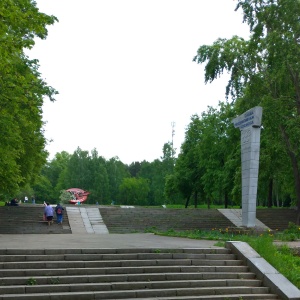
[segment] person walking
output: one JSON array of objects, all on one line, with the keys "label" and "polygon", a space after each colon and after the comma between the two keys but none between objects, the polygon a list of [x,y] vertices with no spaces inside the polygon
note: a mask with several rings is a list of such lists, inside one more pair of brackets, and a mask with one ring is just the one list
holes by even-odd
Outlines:
[{"label": "person walking", "polygon": [[44,214],[46,218],[46,219],[48,222],[48,226],[50,226],[53,222],[53,214],[54,212],[52,206],[47,202],[45,207],[44,210]]},{"label": "person walking", "polygon": [[63,218],[63,212],[64,208],[62,207],[60,203],[58,203],[55,209],[57,220],[57,224],[62,224]]}]

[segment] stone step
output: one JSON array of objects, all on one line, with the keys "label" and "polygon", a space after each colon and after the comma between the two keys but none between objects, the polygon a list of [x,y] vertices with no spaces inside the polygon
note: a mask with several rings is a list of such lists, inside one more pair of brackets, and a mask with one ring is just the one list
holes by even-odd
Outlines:
[{"label": "stone step", "polygon": [[196,300],[200,299],[217,300],[222,300],[226,299],[235,300],[267,300],[278,299],[278,296],[274,294],[250,294],[252,295],[246,294],[241,294],[239,295],[233,294],[231,295],[226,295],[225,299],[223,295],[217,295],[209,296],[211,295],[200,296],[196,296],[168,297],[145,298],[135,298],[135,300],[164,300]]},{"label": "stone step", "polygon": [[[242,294],[266,294],[269,292],[268,288],[262,287],[250,287],[246,286],[228,287],[216,287],[213,289],[210,287],[178,288],[164,289],[122,290],[109,290],[99,291],[96,289],[97,285],[92,284],[85,290],[79,291],[81,285],[77,285],[78,289],[76,292],[76,287],[65,286],[65,290],[63,293],[58,286],[57,292],[44,292],[36,293],[28,292],[34,290],[35,286],[28,286],[23,289],[24,293],[0,295],[0,299],[53,299],[130,299],[141,298],[174,297],[199,296],[209,296],[222,295],[222,299],[226,299],[228,295],[236,295],[240,296]],[[52,288],[55,289],[55,284]],[[26,290],[28,293],[24,294]]]},{"label": "stone step", "polygon": [[137,253],[176,253],[207,254],[228,254],[232,253],[229,249],[220,247],[214,248],[177,248],[173,249],[163,248],[157,249],[159,248],[73,248],[51,249],[0,249],[0,255],[44,255],[69,254],[83,254],[81,255],[90,254],[123,254],[130,253],[128,254]]},{"label": "stone step", "polygon": [[[237,259],[237,255],[232,253],[230,248],[219,248],[173,249],[134,248],[114,249],[18,249],[3,249],[0,254],[0,300],[9,299],[50,299],[102,299],[173,298],[180,299],[198,297],[216,297],[215,299],[228,299],[227,295],[261,295],[253,299],[275,299],[270,292],[269,288],[262,286],[262,282],[241,260]],[[219,298],[220,294],[224,298]]]},{"label": "stone step", "polygon": [[190,289],[199,288],[232,287],[246,287],[244,288],[253,287],[261,287],[261,281],[259,280],[230,279],[202,280],[191,280],[165,281],[167,280],[159,281],[149,281],[151,280],[136,282],[137,281],[131,282],[126,281],[124,282],[90,282],[82,283],[78,282],[60,283],[60,278],[54,278],[49,284],[28,285],[0,286],[0,294],[12,294],[19,293],[17,294],[34,293],[72,292],[87,291],[103,291],[128,290],[159,289],[177,289],[192,288]]},{"label": "stone step", "polygon": [[83,275],[85,276],[90,275],[114,275],[127,274],[129,275],[145,273],[171,273],[190,273],[192,272],[201,273],[204,279],[215,278],[222,278],[222,275],[233,278],[243,278],[247,275],[249,271],[247,267],[240,267],[239,269],[235,269],[228,267],[226,269],[219,267],[209,267],[187,266],[149,266],[145,267],[144,266],[140,267],[131,268],[127,267],[114,267],[113,269],[92,267],[72,268],[65,268],[21,269],[0,269],[0,275],[4,277],[11,277],[15,276],[19,277],[24,276],[60,276]]},{"label": "stone step", "polygon": [[107,207],[101,207],[100,209],[102,217],[110,233],[121,233],[144,232],[152,228],[164,231],[171,229],[178,230],[210,230],[213,228],[219,228],[234,227],[233,223],[217,210],[181,209],[140,208],[133,208]]},{"label": "stone step", "polygon": [[279,208],[281,209],[275,208],[267,208],[265,209],[261,209],[257,210],[256,214],[258,219],[259,219],[270,228],[277,231],[282,231],[288,228],[289,227],[289,223],[291,222],[296,224],[297,222],[297,210],[296,210],[289,208]]},{"label": "stone step", "polygon": [[[237,294],[232,294],[226,295],[226,299],[221,293],[220,295],[207,295],[201,296],[203,295],[189,296],[176,296],[164,297],[162,296],[142,298],[131,298],[129,299],[142,300],[197,300],[201,299],[214,300],[222,300],[227,299],[234,300],[269,300],[278,299],[277,295],[271,294]],[[66,300],[82,300],[105,299],[113,299],[111,298],[105,298],[99,297],[99,293],[95,292],[77,292],[75,293],[71,293],[61,294],[57,293],[47,294],[49,293],[44,294],[40,293],[40,294],[13,295],[6,295],[2,297],[0,295],[0,300],[10,299],[11,300],[15,299],[16,300],[51,300],[55,299]]]},{"label": "stone step", "polygon": [[47,261],[75,261],[82,260],[80,261],[114,260],[112,261],[124,260],[128,261],[129,260],[171,260],[169,259],[177,260],[181,259],[196,260],[201,260],[205,259],[214,260],[232,260],[236,259],[236,255],[232,254],[188,254],[174,253],[176,254],[168,253],[150,253],[138,254],[135,253],[131,254],[88,254],[84,255],[80,254],[67,254],[47,255],[49,256],[41,255],[0,255],[0,262],[10,262],[8,261],[17,262],[42,261],[48,260]]},{"label": "stone step", "polygon": [[63,219],[63,224],[56,224],[56,215],[54,215],[54,222],[51,226],[47,226],[47,222],[43,221],[43,216],[44,206],[42,205],[23,204],[15,207],[9,206],[0,207],[0,218],[1,222],[0,229],[0,234],[70,234],[72,233],[69,225],[68,216],[65,212],[64,214]]},{"label": "stone step", "polygon": [[[237,226],[216,209],[176,209],[146,208],[138,207],[134,208],[106,207],[93,207],[85,206],[79,207],[71,206],[67,206],[64,215],[63,227],[56,224],[52,226],[45,226],[46,224],[42,219],[44,205],[22,204],[21,206],[15,207],[5,206],[0,208],[0,217],[1,221],[0,230],[0,234],[56,234],[61,233],[65,234],[78,233],[93,233],[97,234],[118,233],[127,233],[144,232],[154,229],[164,231],[172,229],[181,231],[184,230],[211,230],[215,228],[233,228]],[[289,227],[289,222],[296,223],[297,217],[297,211],[289,208],[273,208],[269,209],[257,209],[256,214],[257,219],[273,230],[282,231]],[[54,215],[54,222],[56,218]]]},{"label": "stone step", "polygon": [[143,281],[147,282],[162,281],[170,281],[201,280],[205,281],[216,280],[255,280],[255,274],[250,272],[244,273],[227,273],[223,272],[219,273],[218,272],[208,273],[203,272],[193,273],[152,273],[144,274],[146,273],[134,274],[96,275],[93,273],[89,274],[87,270],[83,275],[80,270],[72,270],[72,272],[62,275],[54,269],[50,270],[48,268],[46,276],[38,276],[33,272],[28,271],[25,276],[19,277],[14,274],[9,275],[13,277],[1,276],[0,283],[1,286],[19,285],[27,285],[30,279],[34,277],[36,285],[55,284],[93,283],[114,282],[139,282]]},{"label": "stone step", "polygon": [[51,269],[58,268],[56,269],[87,268],[96,268],[103,274],[110,274],[126,272],[134,273],[135,272],[141,273],[146,272],[157,272],[161,266],[168,272],[176,271],[176,269],[184,270],[191,269],[198,272],[244,272],[248,271],[248,267],[244,266],[233,266],[227,265],[215,266],[197,265],[197,261],[191,264],[191,261],[185,260],[177,260],[176,262],[169,260],[168,262],[162,261],[158,261],[154,262],[150,261],[133,261],[110,263],[99,261],[76,261],[62,262],[58,261],[48,262],[12,262],[0,264],[1,271],[12,269]]}]

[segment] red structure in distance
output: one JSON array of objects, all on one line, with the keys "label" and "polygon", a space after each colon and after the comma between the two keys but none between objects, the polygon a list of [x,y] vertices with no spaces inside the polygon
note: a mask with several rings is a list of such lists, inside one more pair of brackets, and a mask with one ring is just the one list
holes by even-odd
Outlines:
[{"label": "red structure in distance", "polygon": [[87,200],[87,198],[90,193],[90,192],[77,188],[72,188],[65,190],[68,192],[72,195],[72,199],[68,201],[72,204],[78,204],[79,202],[82,203]]}]

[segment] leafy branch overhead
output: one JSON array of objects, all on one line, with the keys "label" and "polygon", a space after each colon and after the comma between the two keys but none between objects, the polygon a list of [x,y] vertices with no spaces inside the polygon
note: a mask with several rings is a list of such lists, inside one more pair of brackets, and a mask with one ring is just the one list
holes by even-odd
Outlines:
[{"label": "leafy branch overhead", "polygon": [[0,101],[1,105],[0,114],[0,131],[4,133],[1,138],[0,145],[0,181],[1,183],[0,194],[5,194],[12,193],[27,182],[33,182],[46,160],[47,154],[45,150],[46,141],[43,130],[42,109],[44,98],[46,95],[52,102],[57,91],[46,83],[41,77],[38,61],[25,55],[24,50],[33,48],[36,38],[46,39],[47,35],[47,26],[53,24],[58,21],[56,17],[47,15],[39,11],[34,0],[1,0],[0,5]]}]

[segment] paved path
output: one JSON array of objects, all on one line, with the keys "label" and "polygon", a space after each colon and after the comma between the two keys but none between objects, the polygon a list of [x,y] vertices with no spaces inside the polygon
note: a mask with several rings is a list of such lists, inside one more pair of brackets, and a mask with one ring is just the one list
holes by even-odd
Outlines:
[{"label": "paved path", "polygon": [[0,234],[0,249],[56,249],[79,248],[158,248],[156,249],[165,248],[216,248],[216,241],[206,240],[198,240],[183,238],[159,236],[151,233],[140,234],[136,233],[130,234],[103,234],[99,235],[82,233],[84,234],[47,234],[43,235],[37,234],[25,234],[27,235],[18,234],[10,235]]}]

